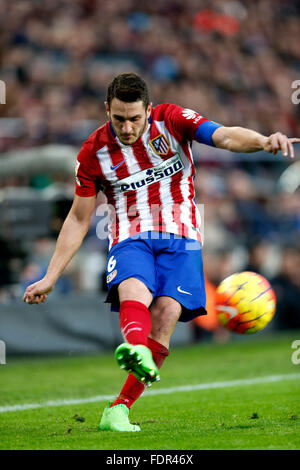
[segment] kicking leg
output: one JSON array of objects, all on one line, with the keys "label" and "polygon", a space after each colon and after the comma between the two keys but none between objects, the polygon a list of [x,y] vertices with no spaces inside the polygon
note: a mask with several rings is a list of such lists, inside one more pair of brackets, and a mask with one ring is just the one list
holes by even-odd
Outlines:
[{"label": "kicking leg", "polygon": [[[181,313],[181,305],[173,299],[168,297],[158,297],[155,301],[151,308],[151,312],[152,328],[151,333],[148,339],[148,347],[152,353],[153,359],[158,368],[160,368],[169,354],[168,348],[170,339]],[[115,401],[111,403],[110,407],[115,408],[115,412],[120,413],[129,413],[125,409],[129,410],[133,404],[141,395],[145,389],[145,384],[138,380],[135,375],[129,374],[119,396]],[[122,429],[116,429],[114,430],[137,431],[136,427],[128,428],[128,424],[132,426],[129,422],[127,417],[127,422]]]},{"label": "kicking leg", "polygon": [[[175,300],[166,296],[157,298],[151,307],[151,312],[152,328],[151,333],[148,339],[148,347],[152,353],[153,359],[159,370],[169,353],[169,342],[181,313],[181,305]],[[129,374],[119,396],[111,405],[123,403],[129,408],[130,408],[143,392],[146,386],[138,380],[133,374]]]},{"label": "kicking leg", "polygon": [[154,380],[159,380],[158,370],[153,360],[151,352],[147,347],[148,341],[148,336],[151,330],[151,317],[148,307],[152,300],[152,295],[146,286],[140,281],[134,278],[130,278],[122,282],[119,287],[120,311],[120,328],[123,335],[127,342],[122,344],[116,349],[115,356],[121,368],[133,373],[139,380],[143,381],[147,384],[151,384]]},{"label": "kicking leg", "polygon": [[[138,379],[151,382],[159,377],[158,370],[153,361],[151,351],[147,348],[148,338],[151,328],[151,317],[148,308],[152,301],[152,295],[146,286],[140,281],[134,278],[130,278],[119,284],[120,316],[120,327],[123,335],[127,342],[120,345],[115,352],[116,358],[120,366],[125,369],[134,372],[129,376],[133,381],[138,383],[144,390],[144,384]],[[99,425],[99,430],[109,430],[130,432],[139,431],[139,427],[130,423],[128,418],[129,408],[124,400],[118,399],[105,409]]]}]

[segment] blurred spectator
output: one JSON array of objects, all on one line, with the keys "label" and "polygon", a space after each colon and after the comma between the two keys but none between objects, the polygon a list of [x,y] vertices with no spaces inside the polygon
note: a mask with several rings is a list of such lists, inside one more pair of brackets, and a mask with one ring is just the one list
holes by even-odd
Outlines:
[{"label": "blurred spectator", "polygon": [[[54,244],[52,239],[46,238],[45,237],[36,240],[33,245],[31,252],[26,265],[20,274],[21,286],[20,285],[22,293],[31,284],[41,279],[45,274],[54,249]],[[67,294],[72,291],[73,287],[72,282],[72,276],[70,276],[70,270],[72,273],[72,268],[70,265],[56,283],[55,294]]]},{"label": "blurred spectator", "polygon": [[15,290],[15,286],[17,286],[19,282],[19,274],[23,267],[26,261],[26,253],[23,247],[19,243],[12,241],[10,241],[0,237],[0,302],[5,300],[9,297],[14,297],[19,294]]},{"label": "blurred spectator", "polygon": [[271,284],[275,292],[277,301],[277,307],[274,322],[277,328],[282,329],[289,329],[300,328],[300,246],[289,246],[283,250],[280,270],[277,276],[276,276],[271,280]]},{"label": "blurred spectator", "polygon": [[248,262],[244,269],[246,271],[255,272],[264,276],[268,278],[274,274],[278,270],[278,266],[280,254],[279,248],[273,246],[273,245],[265,239],[256,238],[252,240],[248,250]]}]

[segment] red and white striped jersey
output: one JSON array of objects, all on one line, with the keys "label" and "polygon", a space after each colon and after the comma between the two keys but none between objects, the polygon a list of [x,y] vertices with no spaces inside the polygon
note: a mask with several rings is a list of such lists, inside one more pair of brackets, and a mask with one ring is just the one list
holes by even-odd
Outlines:
[{"label": "red and white striped jersey", "polygon": [[199,138],[199,132],[203,123],[215,125],[214,129],[219,126],[193,111],[170,104],[164,103],[153,108],[147,128],[141,137],[132,145],[124,145],[115,134],[110,121],[94,131],[84,143],[78,156],[76,164],[76,195],[83,197],[96,195],[100,189],[104,192],[110,205],[114,208],[109,229],[109,237],[110,247],[121,241],[138,233],[148,231],[163,231],[201,241],[200,227],[201,223],[200,215],[194,200],[194,186],[193,181],[195,170],[191,149],[191,141]]}]

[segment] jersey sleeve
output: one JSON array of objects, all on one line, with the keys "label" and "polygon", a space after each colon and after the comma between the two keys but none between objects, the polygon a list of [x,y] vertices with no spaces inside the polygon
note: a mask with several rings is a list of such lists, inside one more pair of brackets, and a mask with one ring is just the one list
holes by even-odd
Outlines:
[{"label": "jersey sleeve", "polygon": [[97,175],[97,171],[96,162],[91,142],[87,141],[82,145],[80,152],[77,157],[75,169],[75,194],[82,197],[87,197],[97,195],[100,188],[99,185],[99,175]]},{"label": "jersey sleeve", "polygon": [[209,120],[195,111],[190,109],[179,107],[181,106],[172,105],[170,111],[169,120],[174,129],[177,134],[182,135],[182,137],[190,141],[195,140],[199,142],[210,146],[214,146],[212,136],[215,130],[219,127],[221,127],[221,125]]}]

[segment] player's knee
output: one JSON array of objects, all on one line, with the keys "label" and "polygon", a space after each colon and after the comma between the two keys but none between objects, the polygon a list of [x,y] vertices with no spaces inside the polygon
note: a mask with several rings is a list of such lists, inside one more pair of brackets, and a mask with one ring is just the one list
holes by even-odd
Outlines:
[{"label": "player's knee", "polygon": [[118,287],[118,291],[120,303],[126,300],[133,300],[144,303],[148,308],[152,301],[152,295],[146,285],[141,281],[135,278],[128,278],[120,283]]}]

